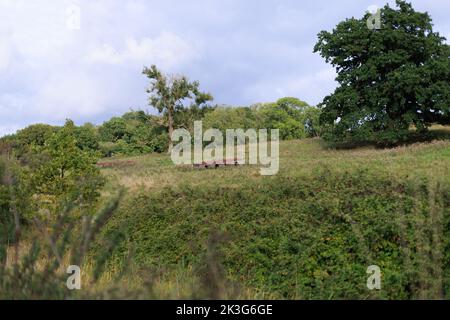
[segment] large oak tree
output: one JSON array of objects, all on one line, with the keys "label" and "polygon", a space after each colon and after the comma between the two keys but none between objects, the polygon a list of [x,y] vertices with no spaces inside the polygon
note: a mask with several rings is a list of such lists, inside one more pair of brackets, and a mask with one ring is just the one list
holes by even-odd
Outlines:
[{"label": "large oak tree", "polygon": [[398,143],[406,138],[410,127],[414,126],[420,132],[426,132],[431,123],[449,123],[450,115],[450,49],[438,32],[433,31],[432,20],[428,13],[416,12],[410,4],[403,1],[397,0],[395,9],[387,5],[380,10],[381,29],[368,28],[367,20],[371,18],[369,12],[361,19],[352,18],[339,23],[332,32],[323,31],[318,34],[319,38],[314,50],[336,67],[339,86],[334,93],[326,97],[321,105],[323,109],[321,121],[329,127],[327,138],[337,141],[371,140],[382,143]]}]

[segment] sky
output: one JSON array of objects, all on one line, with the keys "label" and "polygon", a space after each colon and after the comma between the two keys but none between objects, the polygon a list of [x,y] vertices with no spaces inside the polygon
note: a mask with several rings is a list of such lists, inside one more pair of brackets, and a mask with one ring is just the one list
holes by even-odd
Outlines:
[{"label": "sky", "polygon": [[[158,1],[140,0],[0,0],[0,136],[11,133],[32,123],[45,123],[60,125],[69,117],[78,124],[89,122],[98,124],[132,109],[156,112],[147,102],[146,88],[149,83],[142,73],[143,67],[155,64],[166,73],[183,74],[194,80],[200,81],[201,89],[214,95],[214,103],[240,106],[273,101],[285,96],[297,97],[313,105],[317,104],[336,87],[334,69],[313,51],[318,31],[331,29],[344,18],[361,17],[371,5],[383,6],[388,1],[393,7],[394,1],[362,0],[342,0],[338,1],[320,0],[308,1],[286,0],[162,0]],[[433,19],[436,31],[450,40],[450,0],[411,0],[417,11],[428,11]]]}]

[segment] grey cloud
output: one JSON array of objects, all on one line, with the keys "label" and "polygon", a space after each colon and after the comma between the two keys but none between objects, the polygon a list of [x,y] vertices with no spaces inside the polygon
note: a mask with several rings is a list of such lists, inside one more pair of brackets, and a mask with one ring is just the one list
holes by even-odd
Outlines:
[{"label": "grey cloud", "polygon": [[[169,72],[183,73],[201,82],[202,88],[214,94],[217,103],[241,105],[274,100],[285,95],[292,95],[316,105],[335,88],[333,69],[312,51],[318,31],[332,29],[339,21],[352,16],[360,16],[372,3],[382,7],[385,1],[371,0],[313,1],[275,0],[219,1],[203,0],[189,1],[105,0],[99,1],[77,0],[0,0],[0,135],[34,122],[62,123],[67,116],[80,123],[86,121],[99,123],[111,116],[134,108],[151,109],[146,104],[145,88],[147,83],[141,72],[143,66],[156,63]],[[448,18],[450,7],[448,0],[417,1],[412,1],[416,9],[429,12],[434,17],[435,29],[450,37],[450,25]],[[71,31],[66,28],[66,8],[71,5],[78,5],[81,10],[81,31]]]}]

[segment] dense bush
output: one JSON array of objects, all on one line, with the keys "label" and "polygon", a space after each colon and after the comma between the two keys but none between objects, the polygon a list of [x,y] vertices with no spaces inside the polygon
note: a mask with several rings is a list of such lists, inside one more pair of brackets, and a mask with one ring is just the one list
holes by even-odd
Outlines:
[{"label": "dense bush", "polygon": [[[450,185],[426,178],[398,181],[383,174],[360,170],[338,173],[323,168],[306,177],[291,178],[281,176],[243,184],[236,188],[226,185],[214,187],[184,185],[174,188],[166,188],[159,192],[141,193],[129,199],[107,227],[111,231],[126,223],[126,231],[136,250],[134,259],[139,266],[158,266],[169,270],[181,264],[185,267],[199,265],[206,249],[205,244],[212,231],[219,230],[229,238],[220,248],[225,268],[229,278],[253,288],[284,298],[331,299],[345,299],[387,298],[391,299],[432,298],[449,297],[450,269],[446,262],[450,253],[447,239],[449,232]],[[366,287],[366,268],[371,265],[380,265],[383,275],[383,290],[369,292]],[[124,242],[112,262],[112,266],[120,263],[129,249]]]},{"label": "dense bush", "polygon": [[204,116],[203,123],[203,128],[215,128],[225,132],[226,129],[247,129],[251,128],[260,129],[280,129],[280,139],[285,140],[300,139],[319,136],[322,132],[319,123],[319,117],[320,111],[318,108],[309,106],[308,104],[295,98],[283,98],[274,103],[267,103],[254,105],[250,107],[218,107]]},{"label": "dense bush", "polygon": [[163,152],[167,149],[168,143],[167,133],[165,127],[160,124],[157,117],[148,115],[141,111],[129,112],[120,117],[115,117],[108,121],[99,127],[100,145],[100,150],[104,156],[110,156],[116,154],[134,155],[155,152]]},{"label": "dense bush", "polygon": [[283,98],[274,103],[264,104],[257,109],[257,115],[259,122],[259,128],[280,129],[280,139],[284,140],[299,139],[318,136],[320,132],[319,119],[319,114],[320,110],[314,107],[309,106],[306,102],[301,101],[295,98]]},{"label": "dense bush", "polygon": [[59,128],[44,124],[34,124],[36,125],[31,125],[17,132],[17,133],[14,137],[9,139],[14,141],[14,148],[16,157],[26,161],[41,151],[39,150],[44,146],[46,141],[52,136],[52,134],[58,130]]},{"label": "dense bush", "polygon": [[81,208],[87,208],[95,205],[96,201],[100,196],[99,191],[100,187],[104,184],[104,180],[99,170],[95,165],[98,160],[98,153],[81,149],[77,144],[77,129],[72,121],[67,121],[65,125],[48,139],[41,151],[49,159],[35,169],[31,171],[28,181],[30,189],[30,194],[34,196],[36,210],[49,210],[52,215],[58,212],[67,203],[74,203]]},{"label": "dense bush", "polygon": [[0,232],[0,241],[6,241],[11,239],[11,230],[10,226],[12,221],[11,217],[8,213],[10,204],[10,194],[8,186],[6,184],[6,160],[0,157],[0,228],[2,229]]},{"label": "dense bush", "polygon": [[99,136],[97,128],[93,124],[87,123],[82,126],[74,128],[74,135],[76,140],[76,144],[79,149],[86,151],[95,151],[99,150]]},{"label": "dense bush", "polygon": [[127,134],[127,130],[126,119],[118,117],[113,117],[113,118],[103,123],[103,124],[99,129],[99,134],[101,141],[116,142],[124,138]]},{"label": "dense bush", "polygon": [[[28,143],[22,143],[18,151],[24,151],[18,159],[2,156],[2,162],[0,166],[0,206],[5,210],[9,210],[11,202],[16,211],[21,213],[21,219],[27,223],[32,221],[35,217],[44,216],[52,220],[68,202],[76,204],[79,211],[94,209],[100,196],[99,192],[105,181],[96,165],[100,154],[88,146],[88,141],[96,142],[90,139],[78,140],[81,130],[88,131],[89,127],[77,128],[72,121],[67,121],[65,125],[56,130],[52,127],[40,126],[25,129],[17,134],[17,140],[22,142],[27,139]],[[85,148],[78,143],[85,140]],[[42,132],[52,132],[47,136],[42,134]],[[85,138],[90,136],[82,133]]]},{"label": "dense bush", "polygon": [[220,106],[215,108],[212,112],[208,113],[203,120],[203,126],[204,130],[214,128],[224,132],[228,129],[236,129],[238,128],[243,129],[254,128],[258,128],[258,124],[256,118],[256,114],[250,108],[246,107],[228,107]]}]

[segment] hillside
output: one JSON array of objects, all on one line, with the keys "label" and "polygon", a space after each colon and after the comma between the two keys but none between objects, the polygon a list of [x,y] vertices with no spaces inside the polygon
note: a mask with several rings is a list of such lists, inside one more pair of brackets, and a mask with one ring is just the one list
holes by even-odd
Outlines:
[{"label": "hillside", "polygon": [[[108,159],[108,164],[101,172],[109,179],[104,194],[115,192],[119,186],[125,186],[127,194],[118,211],[108,223],[105,232],[110,233],[120,230],[128,235],[115,252],[110,264],[116,271],[123,265],[129,252],[133,252],[132,267],[133,275],[128,278],[128,286],[140,286],[151,272],[154,276],[160,295],[175,298],[198,296],[250,298],[285,298],[362,299],[373,298],[394,299],[450,297],[450,270],[446,262],[449,256],[450,170],[450,141],[436,141],[389,149],[361,148],[346,150],[325,149],[320,139],[306,139],[297,141],[283,141],[280,146],[280,172],[274,177],[261,177],[257,167],[249,166],[202,170],[174,166],[168,155],[154,154],[129,158]],[[383,291],[368,291],[366,285],[367,277],[366,270],[371,264],[381,267]],[[201,294],[201,287],[208,291]]]}]

